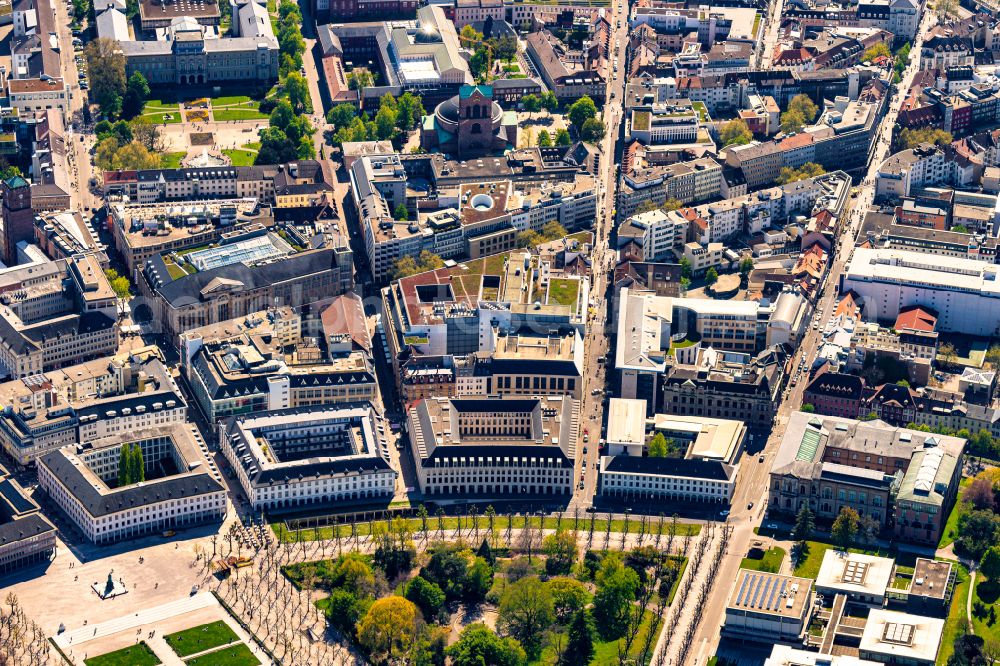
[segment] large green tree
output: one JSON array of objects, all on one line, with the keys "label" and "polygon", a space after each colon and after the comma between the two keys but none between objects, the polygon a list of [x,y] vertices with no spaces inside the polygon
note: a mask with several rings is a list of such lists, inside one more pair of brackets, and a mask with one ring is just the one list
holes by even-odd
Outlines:
[{"label": "large green tree", "polygon": [[719,131],[721,143],[723,147],[731,145],[744,145],[749,143],[752,139],[753,135],[746,121],[740,118],[737,118],[722,125]]},{"label": "large green tree", "polygon": [[552,595],[556,622],[565,625],[569,623],[576,612],[586,607],[589,602],[591,595],[585,586],[580,581],[570,577],[557,576],[552,578],[548,581],[549,590]]},{"label": "large green tree", "polygon": [[508,586],[500,601],[497,625],[502,634],[513,637],[519,641],[530,659],[536,659],[541,652],[542,638],[554,619],[554,609],[552,596],[546,585],[535,576],[528,576]]},{"label": "large green tree", "polygon": [[420,627],[420,617],[416,606],[407,599],[397,596],[391,596],[375,601],[357,625],[358,642],[366,651],[370,658],[376,662],[393,662],[404,657],[411,649]]},{"label": "large green tree", "polygon": [[546,554],[546,572],[550,575],[564,575],[570,573],[571,569],[577,558],[578,550],[576,536],[567,529],[559,529],[554,533],[548,536],[543,541],[543,550]]},{"label": "large green tree", "polygon": [[438,585],[419,575],[412,579],[406,587],[405,597],[415,604],[422,612],[426,619],[433,619],[443,606],[446,600],[445,594]]},{"label": "large green tree", "polygon": [[588,96],[583,96],[568,107],[566,114],[572,124],[580,130],[586,121],[597,117],[597,108],[593,100]]},{"label": "large green tree", "polygon": [[796,523],[792,532],[792,537],[795,542],[801,543],[809,540],[815,528],[815,519],[813,513],[807,504],[803,504],[796,517]]},{"label": "large green tree", "polygon": [[994,584],[1000,581],[1000,546],[992,546],[985,552],[980,561],[980,573]]},{"label": "large green tree", "polygon": [[597,574],[597,592],[594,598],[593,615],[602,636],[608,641],[624,635],[628,625],[632,607],[640,582],[637,573],[631,568],[625,567],[619,554],[613,553],[606,555]]},{"label": "large green tree", "polygon": [[88,43],[84,50],[90,84],[91,99],[95,101],[107,117],[116,118],[121,111],[127,83],[126,76],[126,59],[116,41],[106,38],[98,38]]},{"label": "large green tree", "polygon": [[959,519],[957,529],[958,537],[956,541],[957,550],[966,555],[976,560],[981,559],[987,550],[997,543],[997,537],[1000,530],[1000,517],[991,510],[974,510],[962,514]]},{"label": "large green tree", "polygon": [[127,82],[122,104],[122,115],[128,118],[133,118],[137,116],[141,113],[150,94],[150,88],[146,79],[141,72],[136,71],[129,78]]},{"label": "large green tree", "polygon": [[591,662],[595,654],[594,644],[597,633],[591,616],[584,608],[575,613],[568,631],[566,648],[561,657],[560,664],[566,666],[585,666]]},{"label": "large green tree", "polygon": [[662,432],[657,432],[649,443],[647,452],[649,457],[653,458],[666,457],[669,452],[669,448],[667,439]]},{"label": "large green tree", "polygon": [[845,506],[841,510],[834,522],[831,529],[831,535],[835,544],[842,549],[845,550],[855,542],[858,535],[860,524],[860,519],[857,511],[850,507]]}]

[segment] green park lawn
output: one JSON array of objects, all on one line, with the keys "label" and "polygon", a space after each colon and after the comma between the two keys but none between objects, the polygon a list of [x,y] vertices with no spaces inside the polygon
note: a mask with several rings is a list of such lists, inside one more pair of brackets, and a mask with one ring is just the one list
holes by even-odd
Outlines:
[{"label": "green park lawn", "polygon": [[161,168],[168,169],[173,169],[181,167],[181,162],[186,155],[186,152],[181,151],[179,152],[175,152],[163,153],[161,156]]},{"label": "green park lawn", "polygon": [[155,666],[162,663],[144,641],[137,644],[120,650],[89,658],[84,661],[86,666]]},{"label": "green park lawn", "polygon": [[145,105],[141,115],[145,119],[157,124],[164,123],[169,124],[180,123],[182,118],[179,104],[175,103],[165,102],[161,100],[148,100]]},{"label": "green park lawn", "polygon": [[786,553],[781,547],[773,547],[763,553],[763,558],[757,559],[748,557],[744,558],[741,563],[741,568],[776,573],[780,571],[780,568]]},{"label": "green park lawn", "polygon": [[231,160],[233,166],[252,166],[255,162],[257,156],[256,152],[239,149],[223,149],[221,152]]},{"label": "green park lawn", "polygon": [[229,108],[223,109],[213,108],[212,114],[215,121],[220,122],[267,119],[269,116],[260,112],[259,110],[250,108]]},{"label": "green park lawn", "polygon": [[186,666],[259,666],[260,662],[245,644],[241,643],[237,645],[228,647],[196,657],[185,662]]},{"label": "green park lawn", "polygon": [[165,641],[181,658],[213,648],[229,644],[241,640],[225,622],[222,620],[198,626],[164,636]]},{"label": "green park lawn", "polygon": [[[986,580],[980,572],[976,578],[973,596],[973,613],[972,620],[976,635],[983,637],[988,643],[1000,640],[1000,622],[997,615],[1000,611],[1000,607],[997,603],[1000,596],[1000,584]],[[977,601],[985,611],[985,613],[977,613]]]},{"label": "green park lawn", "polygon": [[[944,548],[953,543],[957,535],[957,528],[959,519],[963,512],[967,511],[967,504],[959,499],[954,505],[942,532],[937,548]],[[962,479],[960,483],[959,498],[972,480],[971,476]]]},{"label": "green park lawn", "polygon": [[239,105],[243,105],[251,103],[256,104],[249,96],[241,95],[235,96],[222,96],[212,99],[212,103],[213,107]]}]

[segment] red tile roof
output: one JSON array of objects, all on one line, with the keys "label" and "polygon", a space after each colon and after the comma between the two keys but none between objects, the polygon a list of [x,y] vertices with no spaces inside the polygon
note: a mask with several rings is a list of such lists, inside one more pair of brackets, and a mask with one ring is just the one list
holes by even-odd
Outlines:
[{"label": "red tile roof", "polygon": [[928,332],[932,332],[936,329],[937,315],[933,310],[918,305],[903,308],[898,316],[894,326],[895,330],[899,331],[904,330],[912,330]]}]

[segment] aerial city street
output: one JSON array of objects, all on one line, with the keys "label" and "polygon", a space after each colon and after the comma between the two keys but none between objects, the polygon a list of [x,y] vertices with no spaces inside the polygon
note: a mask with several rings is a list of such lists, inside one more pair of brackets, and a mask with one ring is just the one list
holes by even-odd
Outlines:
[{"label": "aerial city street", "polygon": [[877,666],[987,666],[1000,660],[1000,9],[995,0],[719,0],[139,0],[0,0],[0,666]]}]

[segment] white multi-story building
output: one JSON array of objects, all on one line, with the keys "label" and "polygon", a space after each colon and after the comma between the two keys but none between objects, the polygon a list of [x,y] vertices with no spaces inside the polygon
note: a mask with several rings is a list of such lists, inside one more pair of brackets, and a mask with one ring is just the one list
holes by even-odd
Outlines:
[{"label": "white multi-story building", "polygon": [[677,143],[688,143],[696,141],[699,127],[698,112],[688,107],[679,107],[663,105],[654,105],[648,109],[637,109],[632,112],[629,128],[629,139],[637,140],[648,146],[653,145]]},{"label": "white multi-story building", "polygon": [[661,208],[632,216],[619,228],[618,239],[619,247],[628,242],[634,242],[642,246],[643,260],[652,262],[673,259],[676,253],[681,251],[686,240],[690,223],[679,211],[665,212]]},{"label": "white multi-story building", "polygon": [[[678,416],[659,414],[647,419],[645,399],[611,399],[606,437],[607,454],[600,459],[600,494],[604,496],[644,500],[667,499],[686,502],[729,503],[735,488],[737,465],[747,433],[745,425],[741,421],[690,416]],[[683,449],[683,456],[647,457],[648,442],[658,433],[663,434],[673,447]]]},{"label": "white multi-story building", "polygon": [[42,455],[75,442],[93,443],[143,429],[183,423],[186,419],[187,406],[172,378],[158,358],[140,359],[104,358],[54,371],[0,384],[0,396],[6,406],[0,414],[0,447],[21,465],[27,465]]},{"label": "white multi-story building", "polygon": [[939,185],[947,185],[955,187],[966,187],[974,184],[977,178],[975,162],[960,157],[952,151],[928,145],[924,145],[896,153],[887,158],[879,167],[876,177],[876,199],[899,199],[910,196],[916,189]]},{"label": "white multi-story building", "polygon": [[937,331],[942,332],[959,332],[969,335],[988,337],[1000,335],[1000,266],[971,259],[927,254],[905,250],[857,248],[841,280],[841,293],[852,290],[862,298],[867,317],[884,322],[894,322],[903,308],[920,305],[938,312]]},{"label": "white multi-story building", "polygon": [[[202,440],[192,426],[184,424],[130,432],[105,445],[96,447],[89,443],[66,446],[43,456],[38,460],[38,477],[41,488],[91,542],[101,544],[138,537],[156,532],[223,520],[227,513],[227,492]],[[145,470],[145,480],[124,485],[118,484],[121,447],[139,446]]]},{"label": "white multi-story building", "polygon": [[469,399],[427,398],[409,409],[406,425],[421,491],[428,497],[481,495],[504,496],[570,496],[573,486],[574,450],[578,429],[578,402],[568,397],[546,396],[534,398]]},{"label": "white multi-story building", "polygon": [[278,410],[252,416],[234,417],[219,425],[219,442],[252,506],[258,510],[310,506],[320,506],[344,502],[391,498],[395,488],[396,472],[389,466],[387,446],[384,437],[385,425],[369,402],[340,407]]}]

